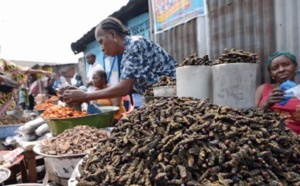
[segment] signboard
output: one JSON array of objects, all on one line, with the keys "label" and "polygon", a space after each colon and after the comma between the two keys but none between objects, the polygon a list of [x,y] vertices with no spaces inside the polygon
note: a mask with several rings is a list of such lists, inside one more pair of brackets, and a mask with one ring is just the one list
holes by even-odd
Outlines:
[{"label": "signboard", "polygon": [[177,25],[181,24],[190,20],[200,15],[204,15],[205,11],[204,4],[204,0],[152,0],[152,4],[154,13],[155,31],[160,32],[171,28]]},{"label": "signboard", "polygon": [[130,31],[131,31],[131,35],[138,35],[148,38],[150,38],[150,25],[149,20],[146,20],[144,21],[139,24],[135,25],[131,27],[129,27]]}]

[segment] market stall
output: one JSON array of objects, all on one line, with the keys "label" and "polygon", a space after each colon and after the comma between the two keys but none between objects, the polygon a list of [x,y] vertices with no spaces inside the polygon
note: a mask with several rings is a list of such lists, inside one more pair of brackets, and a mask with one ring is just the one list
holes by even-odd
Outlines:
[{"label": "market stall", "polygon": [[[118,108],[112,107],[100,107],[93,105],[93,109],[81,110],[80,103],[65,105],[59,104],[49,100],[37,106],[38,117],[20,126],[18,132],[27,137],[27,141],[16,140],[21,147],[29,149],[33,157],[40,156],[44,161],[46,173],[44,182],[70,186],[107,185],[243,185],[300,185],[300,139],[298,135],[286,127],[284,122],[285,118],[277,113],[253,108],[256,75],[257,57],[254,53],[231,49],[226,51],[221,57],[214,61],[210,61],[207,55],[201,58],[195,55],[188,56],[178,68],[176,79],[162,75],[160,80],[146,91],[144,95],[144,105],[125,116],[112,128],[113,115]],[[240,94],[249,96],[240,99]]]},{"label": "market stall", "polygon": [[300,140],[298,136],[289,129],[285,128],[283,121],[277,113],[265,112],[253,109],[240,110],[226,106],[219,106],[211,103],[207,100],[202,100],[190,98],[163,98],[151,102],[138,109],[127,118],[120,121],[111,133],[111,137],[104,140],[79,163],[76,179],[71,179],[72,185],[163,185],[274,185],[299,185],[300,178],[299,174]]},{"label": "market stall", "polygon": [[[61,182],[68,180],[70,176],[58,174],[57,172],[61,173],[66,170],[66,166],[60,169],[56,165],[62,165],[69,160],[74,160],[75,156],[79,161],[87,152],[77,152],[75,149],[74,154],[67,152],[61,152],[58,154],[53,154],[53,151],[46,152],[39,149],[41,144],[47,144],[47,140],[58,140],[60,135],[64,135],[68,130],[75,129],[67,134],[70,136],[79,134],[77,141],[77,143],[83,144],[78,150],[89,149],[93,147],[86,143],[96,143],[97,139],[101,139],[99,135],[94,134],[94,131],[85,129],[84,127],[94,126],[94,130],[100,130],[97,128],[104,128],[111,127],[114,115],[114,114],[118,109],[118,107],[103,107],[97,110],[99,112],[91,114],[86,111],[75,110],[75,109],[67,106],[62,102],[52,99],[45,100],[36,105],[34,111],[29,114],[31,117],[24,120],[23,117],[27,113],[23,112],[20,116],[22,119],[23,123],[19,124],[9,133],[4,130],[0,130],[1,133],[6,135],[3,141],[14,149],[22,149],[20,153],[15,156],[22,169],[20,173],[23,176],[17,180],[16,174],[13,183],[21,182],[26,183],[36,183],[43,178],[50,175],[46,182],[57,184],[61,184]],[[5,115],[3,116],[2,125],[16,122],[10,118],[14,117]],[[41,171],[47,173],[41,179],[38,176],[39,169],[41,165],[46,169]],[[91,140],[87,141],[83,141],[81,133]],[[76,166],[77,162],[71,161],[72,163],[71,168]],[[52,161],[57,159],[59,160],[63,159],[63,164],[59,161]],[[0,154],[2,159],[1,153],[7,152],[2,149]],[[7,165],[9,161],[4,161],[5,165]],[[77,129],[76,126],[80,127],[83,126],[83,128]],[[64,136],[63,139],[71,139]],[[69,174],[71,174],[73,170],[69,170]],[[12,170],[10,174],[15,174]],[[5,129],[9,126],[5,125]],[[5,168],[2,164],[1,167]],[[73,146],[74,141],[72,141]],[[65,183],[61,185],[66,185]],[[12,126],[16,125],[8,125]]]}]

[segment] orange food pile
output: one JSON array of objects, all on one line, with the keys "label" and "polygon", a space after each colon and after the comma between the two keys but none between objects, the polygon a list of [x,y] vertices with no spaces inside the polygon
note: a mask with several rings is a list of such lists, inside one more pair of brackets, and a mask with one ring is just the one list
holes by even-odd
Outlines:
[{"label": "orange food pile", "polygon": [[46,100],[46,102],[44,103],[39,104],[35,105],[35,108],[34,108],[36,111],[45,110],[50,107],[54,106],[54,104],[52,104],[50,100]]},{"label": "orange food pile", "polygon": [[56,96],[52,96],[48,99],[51,101],[57,101],[58,99],[58,97]]},{"label": "orange food pile", "polygon": [[44,112],[41,116],[44,118],[64,118],[77,117],[84,116],[88,115],[87,112],[83,111],[78,111],[68,107],[65,107],[57,105],[54,105],[48,108]]}]

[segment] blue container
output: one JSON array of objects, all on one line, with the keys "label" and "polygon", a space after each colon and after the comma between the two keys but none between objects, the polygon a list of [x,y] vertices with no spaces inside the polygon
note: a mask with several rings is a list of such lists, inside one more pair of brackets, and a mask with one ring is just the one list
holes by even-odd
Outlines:
[{"label": "blue container", "polygon": [[0,128],[0,139],[4,139],[9,136],[14,136],[16,135],[15,131],[22,125],[24,124],[11,124],[9,125],[1,125]]}]

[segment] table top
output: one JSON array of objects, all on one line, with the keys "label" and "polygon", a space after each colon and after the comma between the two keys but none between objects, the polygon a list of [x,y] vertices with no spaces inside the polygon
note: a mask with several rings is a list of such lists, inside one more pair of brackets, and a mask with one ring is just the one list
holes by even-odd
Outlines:
[{"label": "table top", "polygon": [[[5,168],[9,168],[17,164],[18,164],[23,160],[24,156],[25,155],[21,154],[17,156],[13,162],[9,163],[7,163],[0,165],[0,168],[4,167]],[[12,151],[0,151],[0,156],[2,156]]]}]

